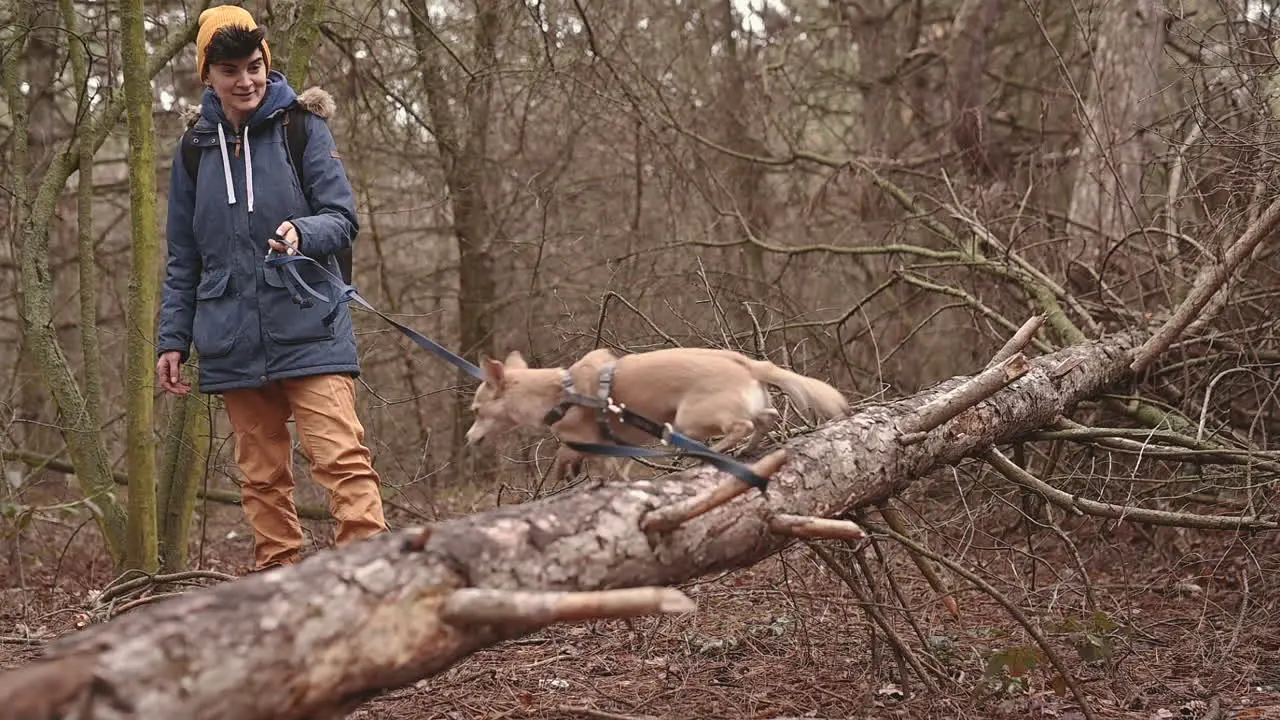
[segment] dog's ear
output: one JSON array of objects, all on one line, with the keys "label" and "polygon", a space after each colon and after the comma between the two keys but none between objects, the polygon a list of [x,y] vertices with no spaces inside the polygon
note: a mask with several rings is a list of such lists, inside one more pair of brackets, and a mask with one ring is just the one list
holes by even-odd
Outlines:
[{"label": "dog's ear", "polygon": [[481,364],[482,376],[485,382],[496,389],[501,388],[503,384],[505,368],[501,362],[486,356],[481,356]]},{"label": "dog's ear", "polygon": [[508,355],[505,361],[506,367],[510,369],[527,369],[528,367],[527,363],[518,350],[513,350]]}]

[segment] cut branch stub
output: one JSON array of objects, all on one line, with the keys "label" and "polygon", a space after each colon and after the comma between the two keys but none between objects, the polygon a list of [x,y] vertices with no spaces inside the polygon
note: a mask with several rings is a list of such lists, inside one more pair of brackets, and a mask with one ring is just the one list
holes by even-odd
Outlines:
[{"label": "cut branch stub", "polygon": [[778,514],[770,518],[769,528],[772,533],[803,539],[827,539],[851,541],[863,540],[866,536],[865,531],[857,524],[851,521],[825,518]]},{"label": "cut branch stub", "polygon": [[998,392],[1012,382],[1027,373],[1032,366],[1023,354],[1017,353],[1000,363],[990,367],[949,392],[938,397],[921,407],[907,424],[905,431],[898,439],[902,445],[915,444],[924,439],[927,433]]},{"label": "cut branch stub", "polygon": [[459,626],[488,625],[515,628],[541,627],[559,622],[598,619],[628,618],[642,615],[687,613],[696,610],[696,605],[689,597],[677,589],[664,587],[640,587],[611,590],[579,592],[553,592],[511,591],[467,588],[456,590],[446,598],[441,608],[441,620]]},{"label": "cut branch stub", "polygon": [[1009,359],[1027,347],[1032,341],[1036,333],[1043,325],[1048,317],[1044,314],[1039,314],[1028,319],[1023,325],[993,357],[985,368],[991,368]]},{"label": "cut branch stub", "polygon": [[[731,477],[706,493],[697,495],[679,503],[656,509],[648,513],[641,519],[640,528],[646,532],[668,532],[697,517],[725,504],[752,488],[746,482],[735,477]],[[759,476],[769,480],[787,460],[787,451],[779,449],[759,460],[750,467]]]}]

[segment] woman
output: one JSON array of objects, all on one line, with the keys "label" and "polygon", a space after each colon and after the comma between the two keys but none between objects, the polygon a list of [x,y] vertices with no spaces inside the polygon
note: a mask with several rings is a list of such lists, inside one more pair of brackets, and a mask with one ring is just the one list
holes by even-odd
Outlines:
[{"label": "woman", "polygon": [[[236,438],[236,459],[243,476],[243,510],[254,532],[254,570],[298,562],[304,538],[296,513],[288,420],[292,415],[314,480],[329,492],[339,546],[386,530],[379,483],[355,408],[354,379],[360,372],[351,317],[345,303],[329,318],[330,307],[296,305],[282,275],[264,265],[266,252],[302,253],[338,274],[336,254],[350,249],[359,228],[354,195],[324,117],[333,104],[325,92],[312,88],[299,97],[281,74],[270,69],[271,56],[263,31],[243,7],[219,6],[202,12],[197,39],[197,69],[206,87],[198,119],[181,140],[171,171],[167,226],[168,259],[159,320],[157,375],[165,391],[182,396],[192,389],[179,375],[192,343],[199,357],[199,390],[221,394]],[[305,124],[307,142],[296,174],[287,147],[284,121],[291,116]],[[306,283],[328,297],[335,295],[326,273],[308,262],[295,264]],[[183,143],[189,143],[195,161],[190,175],[184,161]],[[301,103],[309,112],[288,113]]]}]

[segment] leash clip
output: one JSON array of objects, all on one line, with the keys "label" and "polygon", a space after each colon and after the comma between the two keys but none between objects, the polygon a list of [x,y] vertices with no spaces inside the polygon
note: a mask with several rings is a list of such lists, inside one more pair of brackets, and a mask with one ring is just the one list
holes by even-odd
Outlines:
[{"label": "leash clip", "polygon": [[671,441],[672,434],[675,432],[672,424],[668,422],[663,424],[663,431],[662,435],[659,439],[661,444],[669,446],[673,444]]}]

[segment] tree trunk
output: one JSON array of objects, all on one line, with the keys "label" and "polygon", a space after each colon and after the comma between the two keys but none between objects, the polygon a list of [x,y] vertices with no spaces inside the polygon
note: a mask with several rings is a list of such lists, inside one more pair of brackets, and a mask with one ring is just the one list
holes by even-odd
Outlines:
[{"label": "tree trunk", "polygon": [[[477,1],[470,76],[461,98],[453,98],[444,74],[441,42],[431,27],[426,0],[414,0],[409,3],[416,51],[420,62],[430,118],[433,124],[450,198],[459,258],[459,349],[464,356],[494,355],[494,327],[491,313],[496,291],[491,243],[493,232],[487,194],[490,185],[487,168],[493,90],[497,69],[496,42],[501,29],[501,3],[496,0]],[[490,454],[464,454],[463,436],[470,398],[459,393],[455,416],[453,443],[457,468],[470,468],[470,474],[482,474],[492,463]],[[466,109],[465,118],[455,118],[450,102]]]},{"label": "tree trunk", "polygon": [[154,433],[155,331],[159,277],[155,156],[152,122],[153,95],[146,68],[145,13],[142,0],[123,0],[122,5],[122,58],[128,134],[129,191],[132,232],[131,252],[132,262],[127,304],[126,381],[126,422],[127,472],[129,478],[127,536],[124,566],[153,573],[158,570],[158,554]]},{"label": "tree trunk", "polygon": [[948,81],[948,89],[952,106],[952,138],[967,168],[979,178],[986,179],[996,174],[999,163],[993,151],[997,149],[989,137],[986,116],[987,111],[986,72],[990,57],[990,43],[999,26],[999,20],[1003,13],[1005,0],[965,0],[956,16],[951,47],[951,64]]},{"label": "tree trunk", "polygon": [[[86,133],[78,136],[76,147],[80,167],[77,178],[77,217],[80,318],[79,317],[83,368],[85,423],[92,427],[101,428],[103,392],[100,336],[98,328],[98,268],[93,219],[94,144],[90,135]],[[77,95],[77,117],[83,117],[88,111],[88,54],[83,44],[72,42],[68,46]],[[72,0],[60,0],[60,8],[68,34],[73,37],[79,37],[78,19]]]},{"label": "tree trunk", "polygon": [[[65,152],[55,159],[33,199],[25,181],[30,161],[27,151],[27,101],[19,89],[20,78],[18,69],[31,18],[31,4],[19,3],[19,16],[11,26],[10,51],[5,56],[3,76],[13,123],[11,165],[19,232],[22,239],[21,259],[22,267],[23,336],[48,390],[52,393],[61,414],[64,439],[75,464],[82,489],[92,506],[110,553],[117,561],[123,557],[125,515],[115,495],[105,448],[98,434],[100,430],[86,411],[88,405],[55,336],[52,303],[52,281],[48,256],[49,224],[55,211],[58,196],[71,171],[60,172],[69,154]],[[49,182],[56,172],[58,183]]]},{"label": "tree trunk", "polygon": [[[747,243],[725,251],[741,261],[742,275],[751,281],[750,286],[741,289],[724,309],[733,331],[750,325],[750,317],[737,300],[744,297],[763,302],[769,297],[768,279],[765,271],[764,250],[748,240],[752,238],[767,240],[771,229],[770,195],[765,166],[758,162],[725,156],[723,163],[727,180],[727,206],[722,210],[735,215],[726,219],[725,235],[728,241],[747,239]],[[719,21],[715,33],[725,48],[721,63],[720,105],[723,116],[721,132],[725,146],[747,155],[767,156],[770,152],[751,129],[763,126],[759,119],[765,114],[752,104],[761,95],[754,81],[755,52],[749,35],[739,42],[742,24],[731,0],[719,0],[717,13],[708,12],[708,23],[716,25],[712,18],[718,15]],[[768,349],[754,346],[748,351],[764,357]]]},{"label": "tree trunk", "polygon": [[326,9],[326,0],[289,0],[268,5],[267,19],[273,31],[269,39],[272,45],[274,68],[284,74],[291,86],[299,90],[303,88],[307,77],[311,58],[319,39],[319,22]]},{"label": "tree trunk", "polygon": [[[1112,0],[1101,4],[1095,49],[1092,53],[1079,139],[1080,153],[1069,208],[1070,232],[1085,250],[1084,259],[1091,267],[1105,255],[1108,248],[1125,236],[1129,228],[1138,226],[1143,216],[1142,176],[1148,154],[1145,145],[1148,124],[1158,115],[1165,14],[1156,0]],[[1131,259],[1135,253],[1123,253]]]},{"label": "tree trunk", "polygon": [[[206,396],[191,393],[185,396],[173,397],[170,404],[170,414],[159,478],[161,482],[158,489],[157,510],[159,557],[162,571],[171,572],[185,569],[188,560],[189,534],[199,483],[205,474],[206,448],[210,439],[209,402]],[[195,372],[184,368],[187,382],[195,382]]]},{"label": "tree trunk", "polygon": [[1128,375],[1128,358],[1136,338],[1122,334],[1036,358],[1022,378],[914,442],[903,442],[898,428],[910,425],[922,407],[965,382],[954,378],[910,398],[877,406],[797,438],[787,445],[788,460],[774,476],[767,498],[753,493],[705,514],[668,533],[639,529],[644,514],[716,488],[727,476],[702,466],[664,480],[617,483],[399,532],[312,556],[301,564],[148,605],[50,644],[44,658],[0,677],[0,703],[15,719],[47,718],[73,707],[96,718],[188,717],[197,719],[330,717],[376,694],[441,672],[481,648],[561,620],[592,616],[579,605],[571,613],[510,615],[472,599],[476,590],[456,594],[462,588],[492,590],[508,603],[556,600],[551,591],[589,591],[680,583],[706,574],[753,565],[793,541],[770,531],[775,514],[830,517],[875,504],[904,489],[923,474],[1039,428]]}]

